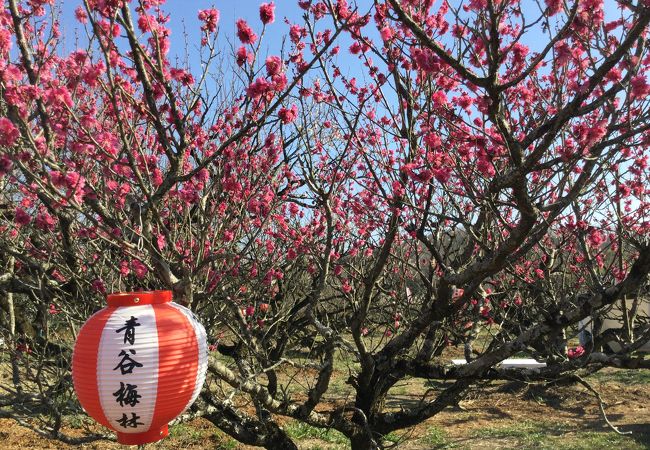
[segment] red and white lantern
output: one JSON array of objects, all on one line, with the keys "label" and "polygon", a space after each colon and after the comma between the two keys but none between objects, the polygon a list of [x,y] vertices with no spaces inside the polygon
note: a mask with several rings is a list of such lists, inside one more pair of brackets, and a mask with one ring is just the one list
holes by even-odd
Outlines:
[{"label": "red and white lantern", "polygon": [[168,435],[168,423],[187,409],[197,398],[205,379],[208,360],[208,353],[205,330],[188,308],[172,302],[171,290],[112,294],[107,297],[108,306],[91,316],[79,332],[73,353],[72,372],[74,387],[83,408],[90,416],[103,425],[116,431],[118,440],[121,444],[138,445],[157,441]]}]

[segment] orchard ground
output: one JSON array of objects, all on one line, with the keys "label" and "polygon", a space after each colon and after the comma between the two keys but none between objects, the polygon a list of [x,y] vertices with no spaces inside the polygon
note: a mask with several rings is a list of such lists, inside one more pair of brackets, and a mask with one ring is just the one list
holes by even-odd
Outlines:
[{"label": "orchard ground", "polygon": [[[412,450],[443,448],[466,449],[597,449],[614,447],[618,450],[650,448],[650,372],[610,369],[605,369],[587,378],[588,382],[602,394],[609,420],[629,435],[619,435],[610,430],[603,421],[595,397],[582,386],[574,385],[547,388],[519,383],[500,382],[478,387],[457,407],[447,409],[433,418],[404,432],[389,434],[383,443],[387,447]],[[39,425],[38,413],[25,408],[25,414],[17,420],[9,417],[9,408],[1,408],[0,413],[0,440],[8,448],[69,449],[73,448],[96,449],[126,448],[110,440],[99,440],[88,443],[69,445],[34,431]],[[234,441],[206,420],[198,418],[171,427],[169,438],[161,442],[147,445],[148,449],[202,449],[252,449]],[[348,440],[341,434],[333,430],[322,430],[291,420],[284,420],[283,426],[301,449],[350,449]],[[402,405],[420,401],[416,392],[422,392],[421,380],[408,380],[394,387],[387,402],[389,407],[397,409]],[[62,432],[69,437],[82,439],[90,432],[105,433],[88,418],[82,414],[66,417]],[[329,405],[344,401],[349,394],[346,383],[349,375],[345,361],[339,359],[328,400]],[[1,384],[10,384],[10,375],[7,365],[3,363]],[[442,383],[424,382],[432,390],[440,388]],[[14,414],[22,409],[17,405],[13,405]]]}]

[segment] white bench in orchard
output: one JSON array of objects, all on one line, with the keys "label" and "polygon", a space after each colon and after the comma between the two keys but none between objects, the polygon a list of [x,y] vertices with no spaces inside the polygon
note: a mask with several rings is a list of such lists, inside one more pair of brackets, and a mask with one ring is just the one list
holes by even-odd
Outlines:
[{"label": "white bench in orchard", "polygon": [[[512,359],[506,359],[497,365],[503,368],[514,368],[537,369],[546,367],[546,363],[536,361],[535,359],[529,358],[516,358]],[[452,363],[457,366],[467,364],[466,359],[453,359]]]}]

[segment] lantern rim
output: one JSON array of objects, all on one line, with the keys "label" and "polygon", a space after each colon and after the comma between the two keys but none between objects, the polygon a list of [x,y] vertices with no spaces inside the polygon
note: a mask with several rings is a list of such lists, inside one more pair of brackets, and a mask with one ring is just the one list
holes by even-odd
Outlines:
[{"label": "lantern rim", "polygon": [[122,292],[111,293],[107,297],[107,304],[112,307],[137,306],[170,303],[173,297],[172,291],[168,290],[155,290],[151,291],[144,291]]},{"label": "lantern rim", "polygon": [[169,435],[168,425],[166,424],[160,428],[152,428],[151,430],[140,433],[126,433],[116,432],[118,443],[126,445],[143,445],[161,440]]}]

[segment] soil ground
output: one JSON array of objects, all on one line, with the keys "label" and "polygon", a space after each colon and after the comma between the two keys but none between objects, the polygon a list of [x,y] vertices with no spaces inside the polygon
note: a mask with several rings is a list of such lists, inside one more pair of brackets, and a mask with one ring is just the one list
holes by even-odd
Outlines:
[{"label": "soil ground", "polygon": [[[469,449],[603,449],[616,447],[616,450],[635,449],[650,449],[650,371],[631,371],[608,369],[591,376],[588,380],[602,395],[610,421],[623,432],[632,434],[618,435],[606,426],[593,395],[581,386],[566,386],[549,389],[510,383],[493,384],[476,390],[456,408],[450,408],[415,428],[386,436],[385,445],[407,450],[418,450],[442,448]],[[6,418],[7,409],[0,409],[0,440],[4,448],[23,449],[110,449],[127,448],[107,439],[82,444],[70,445],[38,433],[36,418],[26,418],[20,423],[14,419]],[[173,426],[169,438],[159,443],[146,445],[146,449],[251,449],[231,439],[207,421],[199,418],[189,422]],[[350,446],[345,437],[337,432],[317,429],[288,420],[283,426],[302,449],[346,449]],[[409,382],[394,387],[388,407],[396,408],[419,400],[414,392],[421,392],[421,387]],[[106,431],[93,426],[89,419],[80,416],[67,418],[63,430],[64,434],[73,438],[81,438],[87,435],[89,429],[96,432]]]}]

